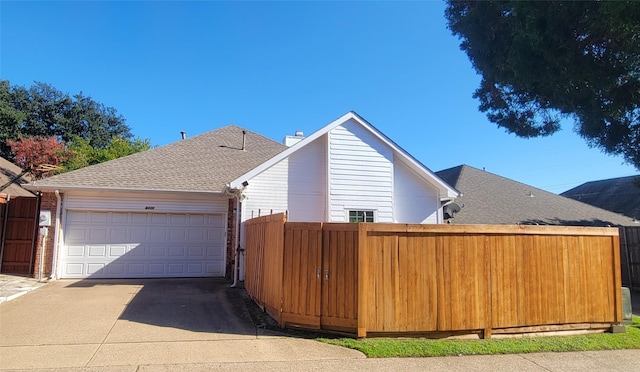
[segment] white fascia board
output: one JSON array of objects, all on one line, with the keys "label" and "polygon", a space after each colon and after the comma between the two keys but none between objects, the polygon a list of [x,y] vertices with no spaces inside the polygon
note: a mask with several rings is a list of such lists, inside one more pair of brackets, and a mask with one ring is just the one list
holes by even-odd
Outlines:
[{"label": "white fascia board", "polygon": [[329,124],[313,133],[287,149],[248,172],[229,183],[228,187],[231,189],[239,189],[242,187],[242,183],[250,180],[300,149],[327,133],[332,129],[351,119],[355,119],[356,117],[353,112],[348,112],[348,113],[335,120]]}]

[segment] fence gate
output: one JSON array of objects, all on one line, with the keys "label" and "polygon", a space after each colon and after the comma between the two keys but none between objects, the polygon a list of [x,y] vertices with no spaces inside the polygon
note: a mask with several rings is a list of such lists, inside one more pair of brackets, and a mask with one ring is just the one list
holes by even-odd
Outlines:
[{"label": "fence gate", "polygon": [[22,275],[28,276],[33,274],[35,251],[38,227],[39,201],[39,197],[8,197],[4,195],[0,195],[0,273]]},{"label": "fence gate", "polygon": [[357,325],[357,265],[356,261],[357,239],[357,225],[333,225],[318,223],[294,223],[286,223],[283,259],[283,272],[282,315],[282,322],[291,325],[298,325],[314,329],[327,329],[339,331],[353,331]]}]

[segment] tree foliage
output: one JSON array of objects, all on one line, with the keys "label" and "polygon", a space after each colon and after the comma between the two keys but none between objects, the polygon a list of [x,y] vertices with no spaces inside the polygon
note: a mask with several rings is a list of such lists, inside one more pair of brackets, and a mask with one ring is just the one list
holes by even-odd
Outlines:
[{"label": "tree foliage", "polygon": [[545,136],[558,132],[562,118],[574,119],[576,132],[584,138],[590,146],[599,148],[607,153],[621,156],[629,163],[640,169],[640,2],[626,1],[611,2],[501,1],[458,1],[448,0],[446,16],[450,30],[461,39],[461,49],[465,51],[482,79],[474,95],[480,102],[480,110],[486,113],[490,121],[521,137]]},{"label": "tree foliage", "polygon": [[117,137],[130,140],[132,136],[123,116],[119,115],[116,110],[79,93],[73,96],[64,93],[45,83],[37,82],[32,87],[12,86],[5,80],[0,80],[0,155],[8,159],[12,158],[11,150],[7,144],[9,140],[16,140],[20,137],[56,137],[65,142],[69,142],[76,136],[88,141],[91,147],[98,149],[106,149],[110,145],[112,138]]},{"label": "tree foliage", "polygon": [[91,146],[89,141],[76,135],[68,144],[67,148],[71,155],[64,161],[64,170],[69,171],[100,163],[147,150],[151,148],[150,141],[137,138],[130,140],[120,137],[114,137],[106,148],[95,148]]},{"label": "tree foliage", "polygon": [[42,137],[38,136],[26,138],[20,136],[17,141],[9,140],[7,143],[15,157],[15,163],[22,168],[29,171],[37,180],[62,170],[62,163],[68,159],[70,155],[69,151],[65,148],[64,144],[59,141],[57,137]]}]

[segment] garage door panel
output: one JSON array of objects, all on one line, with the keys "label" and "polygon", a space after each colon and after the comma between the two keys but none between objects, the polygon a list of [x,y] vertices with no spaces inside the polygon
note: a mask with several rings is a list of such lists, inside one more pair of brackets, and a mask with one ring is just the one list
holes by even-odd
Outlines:
[{"label": "garage door panel", "polygon": [[131,217],[131,224],[136,225],[147,225],[148,221],[148,215],[146,214],[132,214]]},{"label": "garage door panel", "polygon": [[107,240],[107,229],[105,228],[93,228],[89,230],[88,231],[88,240],[92,242],[103,242]]},{"label": "garage door panel", "polygon": [[75,212],[72,214],[68,214],[66,218],[67,219],[67,223],[76,223],[87,222],[88,220],[88,212]]},{"label": "garage door panel", "polygon": [[90,222],[94,224],[96,223],[103,224],[108,222],[109,220],[109,213],[103,212],[90,212]]},{"label": "garage door panel", "polygon": [[87,233],[86,228],[82,227],[75,227],[71,228],[67,228],[67,239],[74,241],[81,241],[86,240]]},{"label": "garage door panel", "polygon": [[129,218],[129,214],[127,213],[112,213],[111,216],[111,223],[114,224],[125,224],[127,223]]},{"label": "garage door panel", "polygon": [[128,234],[128,229],[125,227],[112,227],[108,230],[109,234],[109,241],[121,242],[125,242],[130,234]]},{"label": "garage door panel", "polygon": [[168,222],[168,215],[166,214],[151,214],[150,217],[150,223],[153,224],[167,224]]},{"label": "garage door panel", "polygon": [[205,258],[204,251],[205,253],[205,251],[204,247],[187,247],[188,251],[188,253],[187,253],[190,258]]},{"label": "garage door panel", "polygon": [[223,254],[223,250],[218,247],[207,247],[206,249],[207,257],[216,258],[222,258]]},{"label": "garage door panel", "polygon": [[101,263],[90,263],[88,264],[87,265],[87,274],[90,275],[97,275],[95,274],[101,275],[105,272],[104,271],[105,264]]},{"label": "garage door panel", "polygon": [[128,256],[131,258],[139,258],[139,259],[147,257],[148,247],[147,247],[143,245],[133,245],[128,251]]},{"label": "garage door panel", "polygon": [[150,257],[157,258],[166,257],[166,247],[158,246],[154,246],[149,248],[149,253]]},{"label": "garage door panel", "polygon": [[109,248],[109,257],[113,257],[115,258],[124,256],[127,252],[127,248],[129,248],[125,245],[110,245]]},{"label": "garage door panel", "polygon": [[[61,263],[62,277],[75,278],[90,277],[103,278],[223,276],[225,267],[225,217],[216,215],[164,214],[124,212],[82,212],[68,211],[67,216],[67,225],[65,229],[65,248]],[[209,222],[218,223],[208,225]]]},{"label": "garage door panel", "polygon": [[167,239],[167,230],[164,228],[151,228],[150,230],[149,228],[150,236],[150,240],[153,241],[163,241]]},{"label": "garage door panel", "polygon": [[148,241],[149,232],[147,228],[131,228],[129,231],[131,241],[136,242]]},{"label": "garage door panel", "polygon": [[184,228],[173,228],[169,230],[169,240],[172,241],[183,241],[187,239],[187,230],[186,232]]},{"label": "garage door panel", "polygon": [[68,246],[67,249],[68,249],[67,254],[68,256],[73,257],[82,257],[84,256],[85,246]]}]

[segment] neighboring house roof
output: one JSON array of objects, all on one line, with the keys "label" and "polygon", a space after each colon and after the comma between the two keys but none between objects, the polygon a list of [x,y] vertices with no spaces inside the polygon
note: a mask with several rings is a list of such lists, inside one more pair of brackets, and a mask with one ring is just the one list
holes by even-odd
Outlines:
[{"label": "neighboring house roof", "polygon": [[[160,191],[203,192],[222,193],[228,182],[256,167],[287,148],[286,146],[260,135],[234,125],[228,126],[169,144],[124,157],[58,175],[34,182],[27,187],[38,190],[93,189]],[[246,131],[245,149],[243,151],[243,131]]]},{"label": "neighboring house roof", "polygon": [[586,203],[591,205],[640,220],[640,175],[588,182],[567,191],[560,195]]},{"label": "neighboring house roof", "polygon": [[[20,167],[5,159],[0,156],[0,186],[4,185],[22,173],[23,171]],[[30,176],[25,174],[19,178],[12,184],[3,190],[0,191],[0,193],[7,194],[13,196],[19,196],[34,197],[35,195],[29,191],[26,190],[21,186],[30,182]]]},{"label": "neighboring house roof", "polygon": [[433,172],[390,139],[360,116],[352,110],[344,115],[325,126],[267,161],[259,166],[242,175],[230,182],[229,186],[236,189],[241,188],[242,183],[256,176],[317,139],[338,126],[343,124],[350,120],[354,121],[361,125],[388,146],[406,161],[407,165],[420,175],[434,182],[441,192],[443,197],[448,198],[454,198],[460,193],[454,188],[441,179]]},{"label": "neighboring house roof", "polygon": [[579,226],[639,226],[631,218],[583,203],[481,170],[465,165],[455,167],[437,172],[436,173],[443,179],[451,184],[464,194],[455,200],[462,208],[449,222],[457,224],[529,224]]}]

